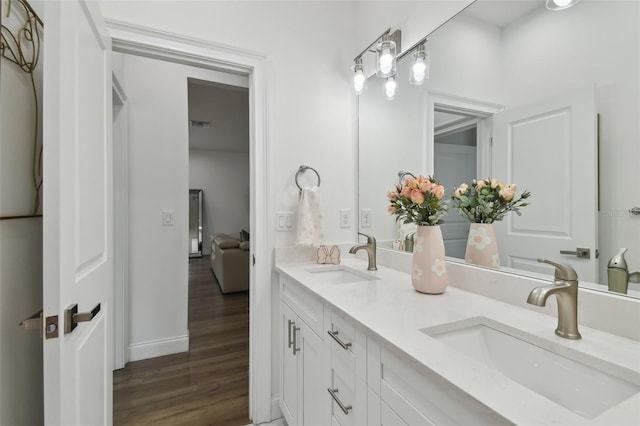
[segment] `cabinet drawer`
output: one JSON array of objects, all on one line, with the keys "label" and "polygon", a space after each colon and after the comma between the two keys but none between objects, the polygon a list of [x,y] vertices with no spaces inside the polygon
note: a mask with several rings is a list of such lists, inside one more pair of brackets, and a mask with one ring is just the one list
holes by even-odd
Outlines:
[{"label": "cabinet drawer", "polygon": [[363,425],[367,424],[367,391],[365,382],[357,378],[353,389],[337,375],[332,374],[332,389],[337,391],[335,394],[344,407],[350,407],[348,413],[344,413],[338,402],[332,399],[332,414],[340,425],[344,426],[353,425]]},{"label": "cabinet drawer", "polygon": [[324,340],[324,337],[322,332],[324,324],[324,318],[323,305],[319,298],[314,296],[300,285],[286,276],[280,275],[280,284],[281,300],[285,302],[295,313],[302,320],[308,325],[310,329]]},{"label": "cabinet drawer", "polygon": [[381,399],[385,402],[408,423],[412,425],[451,424],[498,425],[511,423],[487,407],[483,405],[438,375],[425,368],[414,364],[407,359],[402,359],[385,348],[381,346],[380,357],[382,366],[381,370],[380,393]]},{"label": "cabinet drawer", "polygon": [[331,312],[327,333],[330,344],[332,365],[346,381],[349,376],[349,380],[353,382],[357,376],[366,381],[366,335],[356,328],[350,321],[345,319],[335,312]]}]

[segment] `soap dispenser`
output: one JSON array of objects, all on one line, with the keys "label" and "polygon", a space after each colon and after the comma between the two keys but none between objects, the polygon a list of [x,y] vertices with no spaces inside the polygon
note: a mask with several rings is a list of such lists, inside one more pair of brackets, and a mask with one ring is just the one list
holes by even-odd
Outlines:
[{"label": "soap dispenser", "polygon": [[608,264],[608,289],[611,291],[625,294],[627,293],[629,273],[628,272],[628,267],[624,255],[628,248],[621,248],[617,254],[611,258]]}]

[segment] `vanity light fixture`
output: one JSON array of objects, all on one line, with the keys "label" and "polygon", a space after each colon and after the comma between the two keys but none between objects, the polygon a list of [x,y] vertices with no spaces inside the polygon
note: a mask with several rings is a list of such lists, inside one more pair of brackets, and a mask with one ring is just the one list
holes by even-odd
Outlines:
[{"label": "vanity light fixture", "polygon": [[388,77],[384,85],[383,84],[383,89],[384,95],[386,100],[390,101],[394,99],[397,91],[397,82],[395,76],[392,76]]},{"label": "vanity light fixture", "polygon": [[367,86],[367,80],[366,69],[363,62],[363,58],[360,56],[355,59],[355,63],[352,67],[353,75],[353,89],[355,94],[359,95],[365,91]]},{"label": "vanity light fixture", "polygon": [[358,55],[354,58],[354,64],[352,67],[352,87],[355,94],[360,95],[366,90],[368,77],[363,56],[366,52],[376,53],[376,75],[383,78],[395,76],[396,72],[396,62],[397,58],[396,53],[400,49],[401,43],[401,31],[397,30],[391,33],[391,28],[389,28],[377,38]]},{"label": "vanity light fixture", "polygon": [[581,0],[546,0],[546,8],[550,10],[556,11],[559,10],[563,10],[573,6],[579,2]]}]

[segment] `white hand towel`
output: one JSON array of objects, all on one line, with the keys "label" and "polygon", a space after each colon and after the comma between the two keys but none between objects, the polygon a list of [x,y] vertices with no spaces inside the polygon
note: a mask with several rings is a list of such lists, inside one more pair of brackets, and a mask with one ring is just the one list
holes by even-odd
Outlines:
[{"label": "white hand towel", "polygon": [[312,246],[317,247],[321,245],[323,241],[323,221],[321,199],[318,185],[313,187],[306,187],[302,188],[299,201],[296,240],[296,244],[304,246]]}]

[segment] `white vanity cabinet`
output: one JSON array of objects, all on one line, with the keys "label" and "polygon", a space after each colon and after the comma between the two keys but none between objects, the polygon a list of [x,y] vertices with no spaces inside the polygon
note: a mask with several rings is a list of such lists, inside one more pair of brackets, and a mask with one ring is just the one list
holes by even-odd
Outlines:
[{"label": "white vanity cabinet", "polygon": [[281,277],[280,282],[281,297],[280,310],[281,337],[280,406],[288,425],[326,425],[330,423],[330,397],[327,391],[330,383],[327,345],[320,336],[323,326],[323,305],[318,299],[293,282]]}]

